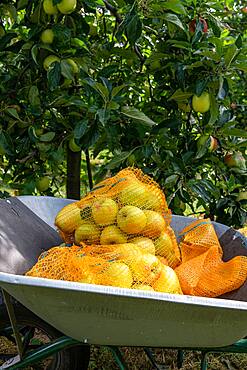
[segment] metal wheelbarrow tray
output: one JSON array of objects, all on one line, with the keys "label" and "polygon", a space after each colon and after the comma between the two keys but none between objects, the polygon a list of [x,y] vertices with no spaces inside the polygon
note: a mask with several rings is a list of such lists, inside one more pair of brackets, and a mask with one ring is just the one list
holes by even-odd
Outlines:
[{"label": "metal wheelbarrow tray", "polygon": [[[14,253],[15,244],[13,240],[9,253],[18,257],[22,264],[15,264],[16,268],[6,273],[0,263],[0,287],[34,313],[67,336],[84,343],[99,345],[158,347],[183,348],[213,348],[231,345],[247,335],[247,302],[237,300],[204,298],[169,294],[87,284],[30,277],[19,275],[23,265],[25,267],[24,272],[35,263],[35,258],[41,253],[37,248],[38,242],[30,246],[30,257],[21,255],[20,251]],[[57,212],[71,200],[42,197],[20,197],[17,201],[25,205],[54,229],[53,221]],[[194,219],[180,216],[173,216],[171,225],[175,232],[179,232]],[[229,228],[223,225],[214,223],[215,229],[219,239]],[[15,209],[15,201],[11,198],[7,201]],[[243,239],[243,244],[247,241]]]}]

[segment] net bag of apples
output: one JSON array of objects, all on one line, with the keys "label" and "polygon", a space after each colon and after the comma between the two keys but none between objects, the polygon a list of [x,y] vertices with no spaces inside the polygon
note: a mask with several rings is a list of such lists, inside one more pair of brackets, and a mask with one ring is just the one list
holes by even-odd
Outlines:
[{"label": "net bag of apples", "polygon": [[138,169],[126,168],[113,177],[106,179],[94,187],[92,191],[79,201],[65,206],[57,215],[55,223],[62,237],[66,243],[70,243],[73,247],[56,247],[41,255],[37,264],[27,273],[28,275],[98,284],[182,294],[178,278],[174,270],[180,263],[180,253],[174,233],[170,226],[171,214],[166,202],[165,196],[157,183]]}]

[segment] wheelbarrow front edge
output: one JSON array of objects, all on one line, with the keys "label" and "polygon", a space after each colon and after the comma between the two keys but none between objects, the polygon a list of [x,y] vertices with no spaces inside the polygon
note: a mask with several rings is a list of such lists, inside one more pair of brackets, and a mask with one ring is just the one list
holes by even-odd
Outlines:
[{"label": "wheelbarrow front edge", "polygon": [[247,335],[247,303],[238,301],[213,298],[207,298],[151,292],[120,288],[94,285],[16,275],[0,272],[0,287],[40,317],[68,336],[84,343],[99,345],[162,347],[180,348],[205,347],[212,348],[230,345]]}]

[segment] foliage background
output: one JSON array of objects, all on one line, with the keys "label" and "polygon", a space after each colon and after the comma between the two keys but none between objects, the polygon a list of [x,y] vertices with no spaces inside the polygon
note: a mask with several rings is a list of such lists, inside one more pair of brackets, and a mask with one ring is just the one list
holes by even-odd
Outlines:
[{"label": "foliage background", "polygon": [[[246,92],[247,12],[243,1],[151,0],[136,1],[130,0],[77,0],[77,8],[72,14],[51,16],[45,14],[41,0],[2,0],[0,6],[0,196],[27,194],[66,196],[67,159],[82,155],[81,170],[75,176],[80,180],[81,196],[89,190],[88,171],[95,183],[127,166],[137,166],[155,178],[164,190],[172,211],[177,214],[194,214],[213,219],[235,227],[241,227],[246,221],[246,148],[247,96]],[[200,95],[205,89],[211,96],[211,110],[204,114],[194,112],[191,107],[191,99],[194,94]],[[55,36],[53,44],[43,44],[40,40],[41,32],[51,27]],[[54,63],[47,72],[43,66],[44,59],[51,54],[60,57],[60,63]],[[39,192],[37,182],[45,177],[49,178],[49,188],[44,192]],[[239,157],[233,168],[226,163],[225,156],[237,152]],[[73,59],[79,67],[79,73],[75,74],[67,58]],[[195,33],[189,32],[189,24],[193,18],[197,19]],[[218,145],[216,150],[211,150],[209,136],[216,138]],[[68,145],[74,141],[82,151],[74,153]],[[205,19],[208,25],[208,32],[204,32],[198,16]],[[72,184],[67,179],[67,188]]]}]

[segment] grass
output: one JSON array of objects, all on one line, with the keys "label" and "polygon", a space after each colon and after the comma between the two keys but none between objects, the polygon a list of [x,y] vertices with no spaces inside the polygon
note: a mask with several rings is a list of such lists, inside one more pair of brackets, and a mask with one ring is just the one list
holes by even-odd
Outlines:
[{"label": "grass", "polygon": [[[220,354],[212,354],[208,355],[208,370],[242,370],[247,369],[247,356],[243,354],[230,354],[222,353]],[[89,370],[117,370],[119,369],[115,362],[111,351],[105,347],[93,346],[91,348],[91,358]],[[142,348],[138,347],[123,347],[121,350],[128,365],[130,370],[149,370],[153,369]],[[154,349],[155,357],[158,363],[161,363],[166,365],[163,369],[177,370],[177,351],[165,349]],[[184,355],[184,363],[181,370],[198,370],[200,367],[200,352],[196,351],[186,351]],[[14,346],[9,344],[4,338],[0,337],[0,353],[6,353],[15,350]],[[42,370],[40,366],[27,367],[26,370]]]}]

